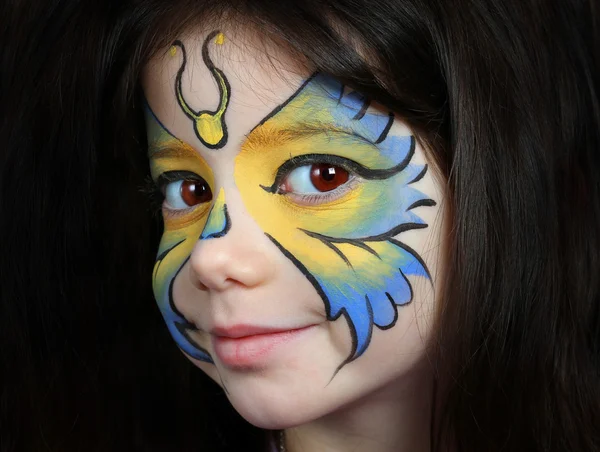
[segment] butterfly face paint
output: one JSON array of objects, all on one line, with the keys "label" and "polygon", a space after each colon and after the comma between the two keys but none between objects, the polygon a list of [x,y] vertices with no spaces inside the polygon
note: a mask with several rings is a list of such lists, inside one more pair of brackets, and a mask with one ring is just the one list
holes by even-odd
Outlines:
[{"label": "butterfly face paint", "polygon": [[392,134],[394,115],[371,108],[369,100],[321,73],[309,77],[291,97],[260,119],[239,143],[231,143],[229,132],[237,126],[228,120],[230,99],[235,95],[224,71],[215,66],[210,56],[211,46],[223,44],[225,37],[213,31],[202,45],[202,60],[219,88],[218,108],[194,110],[181,87],[188,57],[183,43],[177,40],[171,49],[171,57],[181,57],[172,94],[199,142],[195,149],[181,140],[165,127],[148,106],[146,111],[152,175],[166,197],[165,227],[153,276],[154,293],[170,331],[180,348],[195,359],[210,363],[214,362],[210,350],[195,339],[196,326],[181,313],[174,296],[173,286],[198,242],[225,237],[235,224],[228,210],[228,191],[215,180],[214,169],[207,160],[209,154],[213,156],[232,146],[238,147],[231,174],[246,211],[281,255],[302,272],[322,301],[326,317],[330,322],[344,317],[349,330],[350,353],[337,369],[358,358],[368,349],[375,327],[383,331],[396,325],[399,306],[407,305],[414,298],[409,276],[431,278],[419,254],[400,239],[402,233],[428,226],[412,209],[435,206],[435,202],[412,186],[425,175],[428,166],[412,162],[416,145],[414,136]]},{"label": "butterfly face paint", "polygon": [[[352,361],[365,352],[370,342],[373,326],[383,329],[391,328],[397,320],[397,306],[409,303],[412,299],[412,289],[406,275],[430,277],[426,267],[416,252],[395,238],[399,233],[428,226],[411,210],[419,206],[432,206],[436,203],[410,185],[424,175],[427,166],[411,164],[415,146],[414,136],[389,136],[394,116],[367,112],[369,101],[356,92],[346,93],[342,84],[318,73],[304,83],[295,95],[261,122],[249,135],[236,161],[235,179],[248,210],[268,236],[311,282],[324,301],[329,321],[345,315],[352,335],[352,352],[346,362]],[[320,166],[350,175],[346,182],[329,191],[320,192],[309,180]],[[306,204],[297,194],[288,192],[282,179],[295,177],[306,197],[312,197],[313,204]]]}]

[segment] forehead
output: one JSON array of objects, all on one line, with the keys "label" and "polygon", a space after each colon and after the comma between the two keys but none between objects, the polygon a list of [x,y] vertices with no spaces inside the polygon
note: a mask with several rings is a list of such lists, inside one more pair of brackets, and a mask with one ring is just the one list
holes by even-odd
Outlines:
[{"label": "forehead", "polygon": [[[179,38],[183,47],[171,47],[162,51],[145,66],[142,78],[144,94],[152,110],[163,124],[178,138],[199,149],[204,147],[195,133],[192,121],[187,117],[178,100],[176,89],[177,73],[181,70],[185,54],[186,64],[181,76],[181,94],[190,108],[196,112],[216,112],[223,97],[217,80],[207,63],[206,53],[216,69],[221,71],[228,84],[228,105],[224,117],[227,129],[227,140],[222,150],[239,148],[248,133],[265,117],[292,95],[309,73],[279,47],[262,42],[258,36],[226,29],[215,28],[196,31]],[[205,54],[203,59],[203,43]]]}]

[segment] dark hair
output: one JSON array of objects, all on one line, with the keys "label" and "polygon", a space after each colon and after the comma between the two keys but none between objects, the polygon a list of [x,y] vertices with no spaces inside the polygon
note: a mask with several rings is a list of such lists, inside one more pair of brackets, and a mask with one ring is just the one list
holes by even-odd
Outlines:
[{"label": "dark hair", "polygon": [[586,0],[493,0],[283,1],[118,1],[86,2],[53,0],[42,2],[5,2],[0,12],[3,18],[0,88],[0,229],[2,240],[0,261],[0,451],[126,451],[261,450],[264,435],[235,414],[219,388],[178,354],[154,304],[149,282],[161,227],[140,190],[147,173],[137,79],[145,62],[191,26],[209,21],[238,21],[307,60],[313,69],[332,75],[393,110],[413,128],[446,184],[445,278],[430,355],[438,381],[438,407],[432,432],[434,449],[466,451],[600,451],[600,31],[598,5]]}]

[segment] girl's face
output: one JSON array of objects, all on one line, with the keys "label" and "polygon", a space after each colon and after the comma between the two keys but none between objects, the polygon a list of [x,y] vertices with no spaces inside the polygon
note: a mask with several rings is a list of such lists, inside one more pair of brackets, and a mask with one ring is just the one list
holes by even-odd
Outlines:
[{"label": "girl's face", "polygon": [[148,64],[144,76],[149,154],[152,177],[164,195],[164,230],[153,275],[154,294],[169,329],[181,350],[225,390],[234,407],[249,421],[264,428],[283,428],[321,418],[380,390],[423,377],[425,345],[432,320],[439,228],[435,221],[441,198],[421,149],[410,129],[393,114],[324,74],[303,73],[279,51],[269,51],[232,32],[206,31],[187,36]]}]

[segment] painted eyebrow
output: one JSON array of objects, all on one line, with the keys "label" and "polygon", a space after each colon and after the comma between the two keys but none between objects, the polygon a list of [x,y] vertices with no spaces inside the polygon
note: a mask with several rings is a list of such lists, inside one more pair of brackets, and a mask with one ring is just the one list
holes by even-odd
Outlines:
[{"label": "painted eyebrow", "polygon": [[163,147],[153,148],[149,154],[149,158],[154,159],[165,159],[190,158],[200,158],[197,152],[188,145],[182,142],[182,146],[167,146]]},{"label": "painted eyebrow", "polygon": [[341,135],[371,146],[375,146],[375,143],[351,129],[347,128],[337,127],[333,125],[314,122],[305,122],[282,128],[271,129],[262,127],[255,129],[246,136],[246,144],[253,146],[266,147],[303,139],[307,137],[313,137],[317,135]]}]

